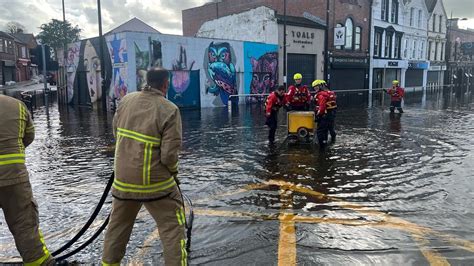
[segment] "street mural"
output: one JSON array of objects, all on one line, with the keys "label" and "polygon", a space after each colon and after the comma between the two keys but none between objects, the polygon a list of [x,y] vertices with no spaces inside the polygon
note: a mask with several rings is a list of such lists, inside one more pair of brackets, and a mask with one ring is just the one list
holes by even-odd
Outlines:
[{"label": "street mural", "polygon": [[[245,94],[258,94],[262,95],[267,94],[276,89],[278,85],[278,46],[266,44],[245,42],[244,44],[245,64]],[[252,101],[264,99],[261,97],[249,97],[248,100]]]},{"label": "street mural", "polygon": [[223,105],[228,105],[229,96],[237,94],[236,70],[234,64],[233,53],[230,44],[227,42],[211,42],[207,50],[207,57],[208,61],[206,66],[210,85],[206,89],[206,93],[211,93],[219,97]]},{"label": "street mural", "polygon": [[199,70],[193,70],[193,68],[195,61],[193,60],[188,63],[187,54],[186,48],[180,44],[177,59],[173,60],[172,65],[171,77],[171,81],[170,88],[168,94],[168,98],[172,101],[178,106],[183,107],[195,107],[200,106],[200,93],[199,86],[200,88]]},{"label": "street mural", "polygon": [[74,82],[77,69],[79,61],[80,53],[80,42],[79,42],[69,45],[67,52],[66,65],[65,65],[67,73],[67,93],[68,93],[67,97],[67,101],[70,102],[72,101],[74,94]]},{"label": "street mural", "polygon": [[111,58],[112,64],[112,80],[111,87],[109,91],[109,98],[115,100],[119,101],[128,93],[127,73],[128,67],[127,69],[128,61],[127,44],[126,40],[117,34],[114,34],[113,39],[107,43],[109,52]]},{"label": "street mural", "polygon": [[145,51],[145,49],[140,49],[139,45],[135,42],[134,41],[135,51],[136,75],[137,92],[138,91],[140,91],[145,87],[146,83],[146,79],[147,69],[148,69],[150,65],[149,58],[149,51]]}]

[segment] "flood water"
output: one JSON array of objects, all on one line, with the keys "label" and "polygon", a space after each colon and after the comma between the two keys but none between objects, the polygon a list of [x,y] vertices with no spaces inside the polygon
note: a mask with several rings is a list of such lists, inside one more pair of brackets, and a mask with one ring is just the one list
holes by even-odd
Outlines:
[{"label": "flood water", "polygon": [[[288,146],[284,141],[286,134],[286,116],[281,113],[276,146],[268,147],[262,108],[257,106],[234,109],[223,108],[182,111],[184,144],[180,164],[180,176],[183,191],[194,201],[195,216],[190,264],[220,265],[276,265],[293,256],[299,265],[391,265],[395,264],[426,265],[445,261],[453,265],[474,265],[474,116],[472,95],[441,93],[435,92],[427,95],[420,93],[407,94],[404,115],[392,114],[378,103],[372,108],[340,106],[337,119],[337,141],[324,152],[312,145]],[[111,118],[85,108],[58,109],[54,104],[47,114],[44,108],[35,111],[36,140],[27,150],[27,163],[35,196],[39,205],[41,228],[52,252],[67,242],[89,217],[98,201],[112,171],[113,157]],[[162,248],[152,219],[143,208],[137,219],[124,263],[162,264]],[[18,255],[2,214],[0,218],[0,262],[18,261]],[[70,259],[82,263],[100,263],[103,234],[94,243]],[[110,196],[97,221],[85,237],[91,236],[108,214],[111,200]],[[297,218],[286,225],[294,228],[294,234],[285,224],[282,213]],[[297,246],[289,244],[285,237],[294,238]],[[290,255],[282,255],[286,248]]]}]

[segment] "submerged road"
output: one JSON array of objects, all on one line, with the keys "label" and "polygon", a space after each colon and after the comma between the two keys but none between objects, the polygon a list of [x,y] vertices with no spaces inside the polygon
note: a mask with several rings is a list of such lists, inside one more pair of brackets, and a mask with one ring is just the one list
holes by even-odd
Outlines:
[{"label": "submerged road", "polygon": [[[394,264],[417,265],[474,265],[474,134],[474,116],[472,95],[427,94],[408,94],[403,115],[390,115],[386,107],[365,108],[341,106],[337,119],[338,141],[323,152],[312,146],[287,146],[284,140],[286,133],[286,117],[281,113],[276,147],[267,146],[267,132],[261,107],[242,107],[231,112],[227,109],[183,110],[184,145],[180,165],[180,177],[183,191],[193,200],[196,216],[189,264],[222,265],[340,265],[369,264],[390,265]],[[55,250],[67,242],[89,217],[105,186],[113,165],[113,139],[110,125],[112,118],[84,108],[60,109],[54,105],[47,114],[45,108],[35,111],[36,140],[27,150],[27,160],[34,192],[39,205],[41,226],[50,250]],[[124,263],[162,264],[162,251],[158,232],[151,217],[143,209],[137,219]],[[0,263],[18,261],[18,255],[2,214],[0,214]],[[71,259],[81,263],[99,263],[102,251],[103,236]],[[110,211],[110,199],[92,227],[97,229]],[[92,235],[93,229],[85,237]]]}]

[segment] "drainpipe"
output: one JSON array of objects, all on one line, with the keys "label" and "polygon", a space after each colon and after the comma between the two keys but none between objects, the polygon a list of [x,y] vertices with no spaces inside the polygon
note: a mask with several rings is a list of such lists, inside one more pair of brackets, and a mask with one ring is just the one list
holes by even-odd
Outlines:
[{"label": "drainpipe", "polygon": [[328,46],[329,40],[328,41],[329,31],[329,17],[330,9],[329,7],[330,1],[328,0],[326,2],[326,22],[325,39],[325,43],[324,52],[325,56],[324,65],[324,78],[329,84],[330,82],[330,77],[328,71],[329,57],[329,53],[328,49],[329,45]]},{"label": "drainpipe", "polygon": [[283,27],[283,84],[285,88],[286,91],[287,87],[287,60],[286,39],[286,27],[287,23],[286,19],[287,11],[287,0],[284,0],[284,8]]}]

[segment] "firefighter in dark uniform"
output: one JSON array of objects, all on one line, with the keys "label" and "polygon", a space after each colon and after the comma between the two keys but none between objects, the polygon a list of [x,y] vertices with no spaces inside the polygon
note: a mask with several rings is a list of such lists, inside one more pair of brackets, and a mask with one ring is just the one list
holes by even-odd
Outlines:
[{"label": "firefighter in dark uniform", "polygon": [[311,95],[306,85],[302,85],[302,76],[299,72],[294,75],[295,84],[290,86],[288,89],[288,92],[285,97],[286,99],[286,105],[289,110],[296,111],[309,111],[309,104],[311,100]]},{"label": "firefighter in dark uniform", "polygon": [[285,99],[284,95],[285,91],[285,86],[279,86],[276,91],[272,92],[267,99],[265,104],[266,116],[266,124],[269,128],[269,134],[268,138],[270,144],[273,144],[275,140],[275,135],[277,127],[278,113],[279,109],[285,104]]},{"label": "firefighter in dark uniform", "polygon": [[312,84],[313,88],[318,92],[315,96],[315,105],[316,121],[318,122],[317,133],[318,142],[321,148],[323,148],[327,145],[328,139],[328,132],[331,136],[331,142],[335,142],[336,138],[335,125],[336,110],[337,110],[336,96],[334,92],[329,90],[325,81],[323,80],[315,80]]}]

